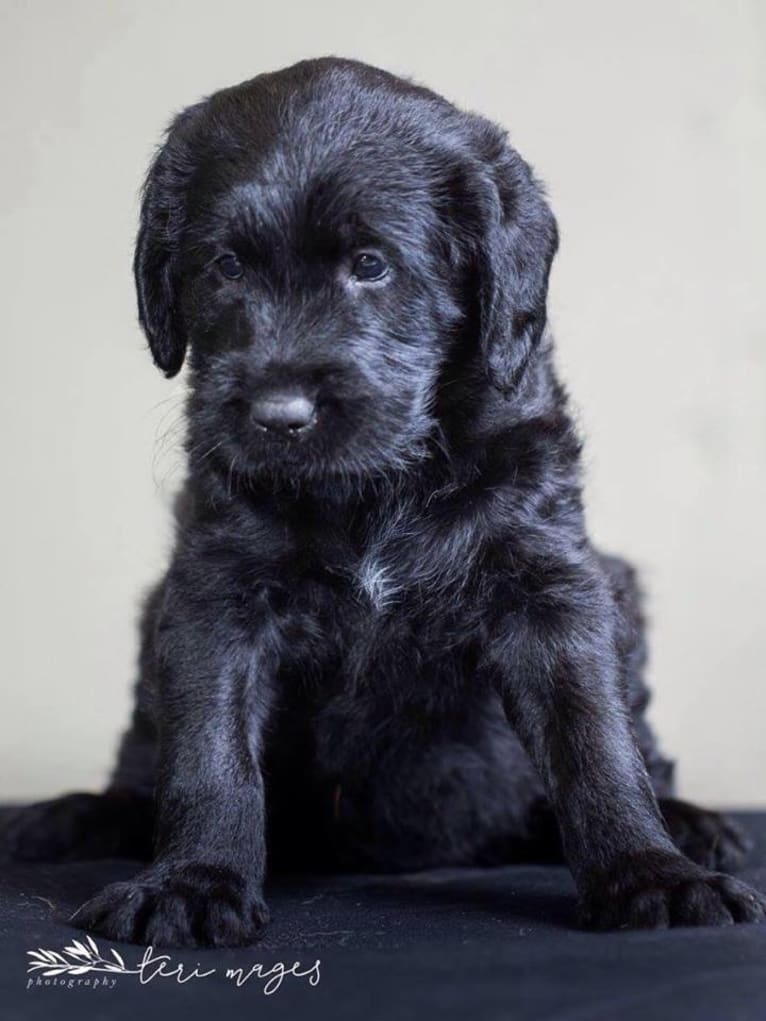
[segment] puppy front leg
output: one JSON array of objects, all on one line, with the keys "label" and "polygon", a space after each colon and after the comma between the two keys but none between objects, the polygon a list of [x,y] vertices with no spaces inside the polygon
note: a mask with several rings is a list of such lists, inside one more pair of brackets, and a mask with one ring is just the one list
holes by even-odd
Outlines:
[{"label": "puppy front leg", "polygon": [[261,737],[269,706],[276,669],[276,650],[272,633],[264,622],[247,631],[201,601],[198,612],[172,598],[158,629],[158,722],[160,753],[156,806],[157,817],[156,856],[152,865],[131,881],[110,885],[76,912],[72,920],[77,926],[99,932],[113,939],[162,946],[232,946],[252,943],[269,918],[261,893],[265,862],[265,794],[260,765]]},{"label": "puppy front leg", "polygon": [[659,927],[670,925],[699,925],[761,920],[766,915],[766,898],[742,883],[693,864],[676,849],[664,827],[648,777],[631,732],[626,705],[620,690],[612,624],[614,612],[610,595],[595,565],[566,563],[559,572],[548,559],[529,572],[530,586],[522,593],[516,581],[499,604],[519,608],[505,615],[487,651],[499,672],[505,710],[540,773],[559,823],[565,853],[580,894],[583,922],[594,928]]}]

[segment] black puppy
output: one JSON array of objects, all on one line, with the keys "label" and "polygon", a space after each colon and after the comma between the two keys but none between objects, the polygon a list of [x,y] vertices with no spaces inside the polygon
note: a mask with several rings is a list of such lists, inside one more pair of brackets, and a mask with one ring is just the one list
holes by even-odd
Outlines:
[{"label": "black puppy", "polygon": [[5,822],[5,854],[30,859],[145,853],[154,860],[135,880],[110,886],[76,912],[77,924],[118,939],[166,945],[235,945],[255,940],[268,917],[261,894],[268,846],[270,866],[386,870],[565,857],[577,882],[585,924],[604,927],[720,924],[764,918],[766,898],[716,870],[738,865],[747,839],[723,817],[671,799],[672,767],[658,752],[646,721],[642,621],[631,568],[594,550],[584,528],[578,442],[545,334],[547,281],[558,233],[537,181],[499,128],[419,87],[355,62],[327,59],[305,62],[218,93],[177,116],[147,178],[135,262],[140,318],[157,365],[172,377],[189,354],[188,481],[179,504],[176,544],[169,572],[146,604],[137,706],[110,789],[103,795],[76,795],[17,811]]}]

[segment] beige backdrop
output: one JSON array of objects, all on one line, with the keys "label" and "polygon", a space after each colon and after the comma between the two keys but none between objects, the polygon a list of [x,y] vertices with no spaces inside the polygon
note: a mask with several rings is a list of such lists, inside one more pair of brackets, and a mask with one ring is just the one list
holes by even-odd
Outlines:
[{"label": "beige backdrop", "polygon": [[683,792],[712,803],[766,805],[764,631],[766,452],[766,303],[764,296],[766,217],[766,5],[760,0],[635,0],[495,0],[312,0],[302,4],[255,0],[0,0],[2,376],[3,493],[0,506],[2,544],[0,798],[42,795],[101,782],[129,707],[137,598],[162,567],[169,540],[168,504],[180,470],[176,440],[181,382],[167,383],[152,367],[136,324],[130,267],[139,182],[169,114],[209,91],[304,57],[332,53],[357,57],[416,78],[507,125],[517,146],[548,183],[563,239],[552,282],[552,317],[562,365],[586,436],[590,525],[601,545],[630,554],[643,569],[653,627],[654,718],[667,748],[680,757]]}]

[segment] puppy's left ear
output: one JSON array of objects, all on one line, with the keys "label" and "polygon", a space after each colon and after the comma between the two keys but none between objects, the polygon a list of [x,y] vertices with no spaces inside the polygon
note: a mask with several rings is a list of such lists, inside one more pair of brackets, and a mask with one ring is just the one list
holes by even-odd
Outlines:
[{"label": "puppy's left ear", "polygon": [[558,233],[555,219],[529,166],[509,145],[504,132],[489,122],[477,118],[479,130],[479,154],[490,179],[490,187],[485,193],[483,224],[476,246],[479,292],[480,341],[488,374],[493,384],[503,392],[510,393],[517,387],[542,336],[546,324],[548,280],[552,261],[558,246]]},{"label": "puppy's left ear", "polygon": [[166,140],[151,164],[143,188],[140,219],[133,266],[137,295],[139,321],[145,333],[155,363],[169,377],[176,375],[183,364],[186,348],[186,336],[177,307],[177,256],[186,217],[186,192],[192,168],[192,161],[186,138],[190,124],[204,104],[197,104],[178,115],[169,128]]}]

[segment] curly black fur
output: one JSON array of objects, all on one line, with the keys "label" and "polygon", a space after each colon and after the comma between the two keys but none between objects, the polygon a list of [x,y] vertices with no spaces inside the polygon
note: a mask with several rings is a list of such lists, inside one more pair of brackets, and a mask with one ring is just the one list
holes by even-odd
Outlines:
[{"label": "curly black fur", "polygon": [[[256,938],[266,917],[261,890],[268,846],[270,866],[396,870],[565,857],[577,882],[585,921],[596,927],[718,923],[762,918],[765,900],[740,883],[705,870],[738,864],[747,841],[728,820],[672,799],[672,773],[645,720],[644,636],[635,578],[626,563],[595,551],[586,533],[581,495],[580,444],[553,369],[545,295],[558,232],[538,182],[498,127],[409,82],[354,62],[324,58],[265,75],[213,95],[177,117],[147,176],[135,262],[140,318],[156,362],[170,377],[189,359],[188,480],[180,501],[171,568],[147,603],[136,712],[109,789],[100,799],[34,806],[6,821],[4,843],[10,854],[35,858],[93,853],[144,847],[154,821],[154,862],[132,882],[108,888],[77,912],[76,922],[116,938],[166,944],[235,944]],[[263,414],[283,399],[298,403],[301,421],[264,422]],[[371,252],[385,268],[381,279],[360,280],[354,259]]]}]

